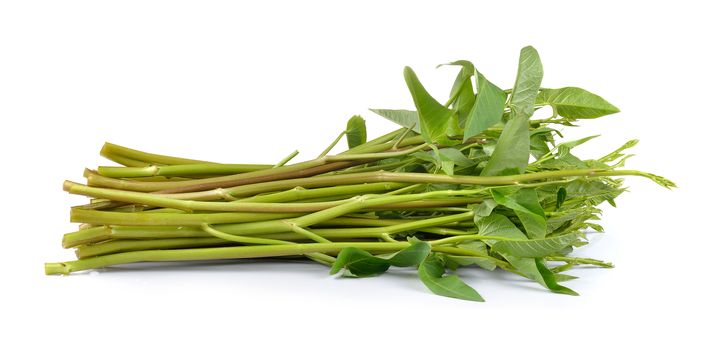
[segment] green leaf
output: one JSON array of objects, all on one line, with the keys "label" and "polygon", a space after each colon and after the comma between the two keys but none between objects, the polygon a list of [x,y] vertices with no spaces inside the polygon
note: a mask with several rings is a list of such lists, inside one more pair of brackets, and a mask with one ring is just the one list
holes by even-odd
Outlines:
[{"label": "green leaf", "polygon": [[496,147],[480,176],[491,176],[520,174],[524,172],[528,164],[530,152],[530,144],[529,121],[527,117],[520,116],[509,120],[505,126],[498,140]]},{"label": "green leaf", "polygon": [[474,216],[475,222],[478,222],[481,218],[489,216],[492,212],[494,208],[498,205],[494,200],[490,199],[485,199],[481,204],[477,205],[474,209]]},{"label": "green leaf", "polygon": [[459,166],[472,166],[476,164],[468,159],[462,152],[457,149],[453,148],[443,148],[439,150],[439,156],[441,160],[448,160]]},{"label": "green leaf", "polygon": [[452,109],[456,111],[458,116],[458,123],[463,126],[466,122],[466,119],[474,104],[476,97],[473,91],[473,84],[470,77],[474,75],[475,70],[474,66],[471,62],[463,60],[455,61],[445,65],[453,65],[462,67],[455,80],[451,90],[450,97],[454,99],[451,105]]},{"label": "green leaf", "polygon": [[465,256],[446,256],[447,261],[460,266],[469,266],[474,264],[488,271],[492,271],[497,267],[494,261],[490,259],[481,257]]},{"label": "green leaf", "polygon": [[527,278],[537,282],[541,285],[547,288],[548,287],[538,268],[536,263],[536,259],[530,258],[525,258],[515,257],[510,255],[506,253],[502,253],[503,257],[519,272],[523,274]]},{"label": "green leaf", "polygon": [[551,106],[555,111],[559,115],[570,120],[581,119],[589,119],[596,118],[611,114],[621,112],[618,108],[611,104],[601,97],[597,95],[580,88],[574,87],[566,87],[558,89],[544,89],[538,94],[536,104],[546,104]]},{"label": "green leaf", "polygon": [[504,91],[486,79],[482,74],[477,72],[477,80],[478,90],[476,99],[467,117],[464,132],[464,141],[482,132],[492,126],[499,123],[502,117],[507,96]]},{"label": "green leaf", "polygon": [[527,46],[522,49],[520,55],[517,77],[511,95],[509,105],[514,117],[521,117],[528,118],[533,114],[534,110],[535,101],[539,91],[543,75],[543,67],[539,56],[536,50],[531,46]]},{"label": "green leaf", "polygon": [[432,292],[438,295],[466,300],[483,302],[484,300],[476,290],[466,284],[457,275],[448,275],[444,276],[445,268],[434,253],[425,259],[420,265],[418,271],[419,278]]},{"label": "green leaf", "polygon": [[353,276],[362,277],[377,275],[383,273],[391,266],[404,267],[416,265],[423,261],[430,251],[430,247],[428,243],[419,240],[411,241],[410,246],[400,251],[391,257],[386,259],[371,254],[361,249],[354,247],[348,247],[341,250],[330,270],[330,274],[337,274],[342,268],[346,268]]},{"label": "green leaf", "polygon": [[494,200],[499,204],[514,210],[524,227],[529,238],[544,238],[547,232],[546,217],[543,209],[540,204],[536,190],[531,188],[518,189],[514,188],[506,188],[492,189],[491,192]]},{"label": "green leaf", "polygon": [[388,261],[392,266],[401,267],[406,267],[418,265],[421,262],[427,257],[431,250],[430,244],[419,240],[413,240],[408,248],[406,248],[393,255]]},{"label": "green leaf", "polygon": [[557,192],[556,207],[556,209],[560,209],[562,205],[566,199],[567,195],[566,189],[564,187],[560,187]]},{"label": "green leaf", "polygon": [[418,113],[421,129],[421,134],[426,142],[443,144],[447,142],[447,129],[449,128],[452,116],[455,115],[453,111],[445,107],[433,98],[426,90],[410,67],[405,67],[404,72],[405,81],[410,91]]},{"label": "green leaf", "polygon": [[542,259],[535,259],[535,263],[537,268],[543,279],[546,286],[553,292],[557,293],[577,296],[578,293],[568,288],[558,284],[554,273],[547,267]]},{"label": "green leaf", "polygon": [[[499,237],[507,238],[517,240],[525,240],[528,238],[505,216],[497,213],[493,213],[487,216],[481,217],[475,221],[479,231],[478,234],[482,236]],[[490,240],[485,242],[489,245],[493,245],[492,241]]]},{"label": "green leaf", "polygon": [[349,149],[353,148],[366,142],[367,137],[365,120],[361,116],[355,115],[348,120],[346,131],[346,137]]},{"label": "green leaf", "polygon": [[517,257],[533,258],[542,257],[558,252],[569,246],[581,236],[578,232],[568,234],[540,239],[535,239],[515,241],[499,241],[493,244],[492,249],[497,252],[511,255]]},{"label": "green leaf", "polygon": [[361,249],[353,247],[347,247],[340,251],[335,262],[331,268],[330,274],[335,274],[340,271],[344,266],[353,276],[364,277],[376,275],[383,273],[392,265],[385,259],[379,258]]},{"label": "green leaf", "polygon": [[377,109],[371,109],[369,110],[397,124],[406,128],[410,128],[417,133],[421,133],[421,128],[417,111],[403,110]]},{"label": "green leaf", "polygon": [[565,157],[570,154],[571,150],[576,147],[592,139],[601,136],[599,135],[594,135],[586,137],[576,140],[562,143],[557,146],[557,157]]}]

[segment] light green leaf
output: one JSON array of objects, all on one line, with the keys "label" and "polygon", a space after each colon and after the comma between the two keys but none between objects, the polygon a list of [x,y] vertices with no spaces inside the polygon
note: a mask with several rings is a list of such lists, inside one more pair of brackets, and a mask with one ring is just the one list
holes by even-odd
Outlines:
[{"label": "light green leaf", "polygon": [[578,277],[576,276],[565,274],[558,273],[560,274],[555,273],[554,276],[555,281],[558,282],[562,282],[578,279]]},{"label": "light green leaf", "polygon": [[530,152],[530,144],[529,121],[528,117],[520,116],[509,120],[505,126],[498,140],[496,147],[480,176],[491,176],[520,174],[524,172],[528,164]]},{"label": "light green leaf", "polygon": [[438,143],[442,144],[447,143],[447,129],[449,128],[452,116],[455,115],[453,111],[445,107],[433,98],[426,90],[410,67],[405,67],[404,72],[405,81],[410,91],[418,113],[421,129],[421,134],[427,143]]},{"label": "light green leaf", "polygon": [[559,236],[540,239],[535,239],[515,241],[499,241],[493,244],[492,249],[497,252],[511,255],[517,257],[532,258],[543,257],[560,251],[570,245],[579,238],[580,234],[576,232]]},{"label": "light green leaf", "polygon": [[534,109],[535,101],[538,94],[543,75],[543,68],[538,52],[531,46],[527,46],[522,49],[520,55],[517,77],[511,95],[509,105],[514,117],[521,117],[528,118],[533,115]]},{"label": "light green leaf", "polygon": [[434,293],[438,295],[466,300],[483,302],[484,300],[476,290],[466,284],[457,275],[448,275],[444,276],[445,268],[435,254],[430,254],[420,265],[418,271],[418,275],[423,283]]},{"label": "light green leaf", "polygon": [[348,120],[346,131],[346,137],[349,149],[353,148],[366,142],[367,137],[365,120],[361,116],[355,115]]},{"label": "light green leaf", "polygon": [[571,120],[580,119],[590,119],[620,112],[618,108],[611,104],[601,97],[597,95],[580,88],[574,87],[566,87],[558,89],[543,89],[537,97],[536,104],[545,104],[549,105],[555,110],[558,115]]},{"label": "light green leaf", "polygon": [[504,91],[486,79],[481,73],[477,73],[477,80],[478,90],[475,101],[467,117],[464,132],[464,141],[482,132],[492,126],[499,123],[502,117],[507,96]]},{"label": "light green leaf", "polygon": [[417,133],[421,133],[421,128],[417,111],[403,110],[377,109],[371,109],[369,110],[397,124],[406,128],[410,128]]}]

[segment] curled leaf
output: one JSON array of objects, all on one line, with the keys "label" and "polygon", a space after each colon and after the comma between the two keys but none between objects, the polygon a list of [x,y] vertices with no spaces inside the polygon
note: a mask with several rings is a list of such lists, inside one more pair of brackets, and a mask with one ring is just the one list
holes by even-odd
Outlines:
[{"label": "curled leaf", "polygon": [[422,282],[434,293],[438,295],[466,300],[483,302],[484,300],[477,291],[465,283],[457,275],[444,275],[445,269],[443,265],[436,255],[432,254],[425,259],[420,265],[418,271],[418,275]]},{"label": "curled leaf", "polygon": [[366,142],[367,137],[365,120],[361,116],[355,115],[348,120],[346,131],[346,137],[349,149],[353,148]]}]

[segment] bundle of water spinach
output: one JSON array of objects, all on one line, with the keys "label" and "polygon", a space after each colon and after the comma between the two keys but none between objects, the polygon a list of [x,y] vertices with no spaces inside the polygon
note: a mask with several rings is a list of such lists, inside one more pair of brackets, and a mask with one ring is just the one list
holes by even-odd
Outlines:
[{"label": "bundle of water spinach", "polygon": [[[570,255],[573,249],[588,244],[586,232],[601,231],[598,205],[604,202],[614,205],[614,199],[624,191],[622,176],[643,176],[668,189],[676,185],[663,177],[639,171],[623,169],[627,150],[637,143],[634,139],[598,159],[579,159],[571,151],[594,137],[562,142],[562,131],[580,120],[597,118],[620,111],[600,96],[576,87],[541,88],[542,64],[534,47],[522,48],[514,87],[504,90],[493,84],[468,60],[445,64],[459,70],[447,102],[442,104],[427,92],[411,68],[405,67],[404,77],[417,110],[371,109],[402,128],[367,142],[364,118],[353,116],[342,133],[315,159],[289,164],[297,151],[276,164],[224,164],[148,153],[106,143],[100,154],[122,166],[105,166],[85,171],[86,185],[65,181],[64,191],[92,198],[88,204],[71,208],[71,222],[80,223],[79,230],[63,235],[63,247],[74,248],[79,260],[45,265],[46,274],[63,274],[130,263],[276,257],[305,258],[331,267],[330,273],[350,277],[376,276],[392,268],[416,268],[420,280],[437,295],[483,302],[483,298],[452,271],[469,265],[488,270],[499,269],[525,277],[556,293],[577,294],[560,283],[575,278],[565,272],[582,264],[610,268],[611,263]],[[333,156],[328,153],[343,137],[349,149]],[[533,117],[535,110],[552,111],[542,119]]]}]

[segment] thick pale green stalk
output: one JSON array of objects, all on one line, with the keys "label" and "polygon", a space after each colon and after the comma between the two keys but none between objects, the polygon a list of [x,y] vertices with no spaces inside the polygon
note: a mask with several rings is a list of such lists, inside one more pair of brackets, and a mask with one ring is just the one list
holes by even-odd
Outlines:
[{"label": "thick pale green stalk", "polygon": [[359,164],[364,161],[342,161],[330,163],[323,158],[305,162],[274,168],[255,171],[244,173],[200,179],[196,179],[180,181],[152,182],[144,182],[129,180],[115,179],[103,176],[87,169],[84,173],[89,185],[144,192],[165,191],[189,192],[206,190],[261,182],[310,176],[344,168],[353,165]]},{"label": "thick pale green stalk", "polygon": [[103,146],[100,152],[101,155],[108,159],[129,159],[149,164],[169,165],[188,164],[198,164],[205,163],[212,164],[214,163],[198,160],[168,156],[144,152],[106,142]]},{"label": "thick pale green stalk", "polygon": [[301,187],[296,187],[287,191],[270,194],[244,198],[236,201],[238,202],[278,203],[320,198],[335,195],[351,195],[384,192],[399,189],[408,186],[402,183],[382,182],[377,183],[340,186],[324,188],[308,189]]},{"label": "thick pale green stalk", "polygon": [[[407,248],[411,244],[407,242],[335,242],[331,243],[314,243],[278,245],[244,246],[208,248],[165,250],[154,250],[127,252],[93,257],[81,260],[58,263],[45,263],[45,274],[67,274],[78,271],[101,268],[109,266],[140,262],[182,261],[236,259],[302,255],[310,253],[328,253],[337,254],[341,249],[352,247],[375,252],[392,252]],[[471,251],[452,247],[433,247],[434,251],[450,253],[454,255],[483,256]]]},{"label": "thick pale green stalk", "polygon": [[307,188],[313,188],[364,183],[388,182],[409,183],[427,183],[491,186],[512,185],[523,185],[535,181],[540,181],[573,177],[633,176],[642,176],[668,187],[674,184],[660,182],[659,178],[652,174],[631,170],[581,169],[547,171],[505,176],[475,176],[416,173],[397,173],[381,171],[355,174],[344,174],[275,181],[238,186],[219,190],[188,193],[171,194],[166,196],[172,198],[198,200],[209,200],[221,198],[223,190],[235,197],[246,197],[261,193],[286,190],[299,186]]},{"label": "thick pale green stalk", "polygon": [[148,212],[126,213],[76,209],[71,209],[71,222],[85,223],[105,225],[146,226],[198,226],[204,223],[213,224],[235,223],[264,221],[274,219],[290,218],[300,215],[293,213],[209,213],[205,214],[197,213],[193,214],[173,213],[154,213]]},{"label": "thick pale green stalk", "polygon": [[[103,198],[121,202],[136,203],[151,206],[177,209],[189,212],[199,211],[241,212],[278,213],[313,212],[338,206],[353,200],[349,199],[325,202],[297,203],[266,203],[234,201],[230,202],[215,202],[182,200],[152,194],[112,189],[96,188],[75,183],[65,180],[63,189],[72,194],[79,194],[99,198]],[[379,208],[386,209],[409,208],[458,205],[473,202],[467,198],[453,198],[455,199],[427,200],[400,204],[379,206]]]},{"label": "thick pale green stalk", "polygon": [[79,259],[83,259],[95,256],[118,253],[119,252],[144,250],[165,249],[194,248],[199,247],[222,246],[232,245],[234,243],[217,238],[211,237],[200,237],[196,238],[180,238],[166,239],[144,240],[120,240],[110,241],[93,245],[85,245],[77,247],[76,254]]},{"label": "thick pale green stalk", "polygon": [[[339,217],[318,224],[310,231],[329,239],[360,238],[378,237],[384,233],[395,233],[413,229],[437,234],[448,235],[466,234],[464,230],[450,229],[452,227],[465,227],[469,228],[474,226],[471,219],[437,223],[433,222],[436,227],[429,227],[420,221],[425,219],[370,219],[343,217]],[[99,226],[65,234],[62,242],[64,248],[71,248],[79,245],[100,242],[112,239],[156,239],[206,237],[210,236],[199,227],[191,226]],[[275,234],[263,234],[259,237],[283,240],[296,240],[300,235],[285,233],[277,233]],[[232,230],[227,230],[227,224],[215,226],[221,231],[236,233],[236,229]],[[365,230],[369,227],[380,227],[380,230]],[[430,218],[435,221],[438,218]]]},{"label": "thick pale green stalk", "polygon": [[187,164],[183,165],[176,165],[164,166],[154,165],[142,167],[114,167],[102,166],[97,168],[100,175],[115,178],[135,178],[157,176],[165,176],[169,177],[176,176],[188,176],[209,175],[207,176],[237,174],[269,169],[273,167],[272,165],[258,164]]},{"label": "thick pale green stalk", "polygon": [[[207,233],[222,240],[246,244],[261,244],[265,245],[288,244],[294,244],[296,243],[274,239],[240,236],[222,232],[206,224],[205,224],[200,227]],[[336,259],[323,253],[316,252],[304,254],[304,255],[312,260],[323,264],[330,265],[334,263]]]}]

